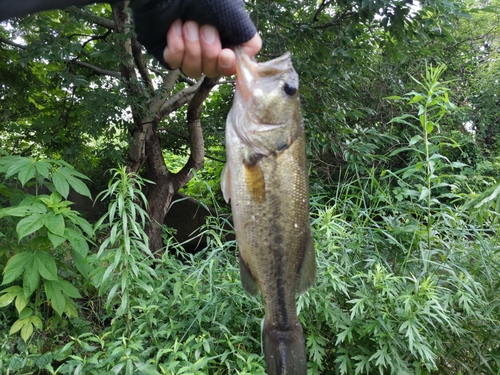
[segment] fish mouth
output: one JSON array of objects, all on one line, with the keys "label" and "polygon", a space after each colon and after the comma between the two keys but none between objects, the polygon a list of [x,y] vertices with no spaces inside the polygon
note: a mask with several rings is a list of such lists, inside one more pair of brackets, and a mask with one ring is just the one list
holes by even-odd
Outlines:
[{"label": "fish mouth", "polygon": [[242,47],[236,46],[234,50],[236,57],[236,82],[238,90],[246,102],[252,95],[251,88],[259,77],[274,76],[293,69],[291,58],[291,54],[288,52],[274,59],[265,62],[259,63],[249,57]]},{"label": "fish mouth", "polygon": [[237,46],[234,51],[236,56],[236,82],[237,88],[241,94],[244,100],[247,101],[251,96],[251,87],[257,75],[258,63],[251,60],[242,47]]}]

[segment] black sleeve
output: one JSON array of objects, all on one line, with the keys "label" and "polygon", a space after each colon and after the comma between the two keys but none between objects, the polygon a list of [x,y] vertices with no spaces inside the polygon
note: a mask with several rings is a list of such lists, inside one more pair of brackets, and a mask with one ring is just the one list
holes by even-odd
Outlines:
[{"label": "black sleeve", "polygon": [[255,35],[256,29],[245,9],[243,0],[132,0],[130,4],[133,12],[134,25],[138,40],[147,50],[152,55],[168,68],[163,59],[163,51],[166,45],[166,34],[170,26],[176,19],[180,18],[184,21],[192,20],[202,24],[211,24],[218,29],[223,47],[229,47],[238,45],[247,41]]},{"label": "black sleeve", "polygon": [[[133,12],[134,23],[138,41],[156,58],[166,67],[163,57],[163,51],[166,45],[166,33],[173,22],[177,19],[196,21],[200,24],[212,24],[218,29],[223,47],[228,47],[238,45],[247,41],[255,35],[256,29],[245,9],[243,0],[130,0],[130,6]],[[13,17],[23,16],[30,13],[46,10],[85,5],[98,2],[114,3],[120,0],[13,0],[0,0],[0,21]]]},{"label": "black sleeve", "polygon": [[40,12],[41,11],[55,9],[60,9],[72,6],[80,6],[92,3],[106,2],[113,3],[118,1],[116,0],[101,1],[97,0],[0,0],[0,21],[3,21],[13,17],[19,17],[24,16],[30,13]]}]

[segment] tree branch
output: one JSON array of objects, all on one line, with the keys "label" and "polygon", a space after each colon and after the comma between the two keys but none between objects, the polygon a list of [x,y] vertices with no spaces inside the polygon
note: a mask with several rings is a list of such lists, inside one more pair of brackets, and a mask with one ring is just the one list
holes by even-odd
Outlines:
[{"label": "tree branch", "polygon": [[77,60],[71,60],[70,62],[75,65],[81,66],[90,69],[98,74],[102,75],[111,76],[120,79],[122,74],[118,73],[120,72],[103,69],[89,63]]},{"label": "tree branch", "polygon": [[187,115],[190,149],[190,156],[187,162],[181,170],[174,175],[174,186],[178,189],[186,184],[192,177],[192,170],[199,170],[204,165],[204,143],[200,117],[201,108],[204,101],[207,97],[213,87],[217,84],[219,77],[211,78],[205,77],[190,102],[188,108]]},{"label": "tree branch", "polygon": [[79,16],[83,19],[90,22],[102,27],[109,29],[113,29],[115,28],[115,24],[113,20],[103,17],[95,15],[89,12],[82,8],[75,7],[71,7],[67,9],[68,13],[72,13]]},{"label": "tree branch", "polygon": [[[181,107],[185,104],[192,98],[196,91],[203,81],[199,79],[199,81],[195,86],[188,87],[178,92],[164,102],[160,109],[157,112],[153,111],[153,113],[156,113],[156,117],[158,121],[162,119],[167,115],[175,111]],[[149,110],[152,110],[151,105]]]},{"label": "tree branch", "polygon": [[142,47],[140,43],[135,39],[137,38],[132,38],[131,43],[132,54],[137,68],[144,82],[150,91],[154,92],[154,87],[151,79],[149,73],[148,69],[144,61],[142,53]]},{"label": "tree branch", "polygon": [[16,43],[2,36],[0,36],[0,43],[2,43],[18,48],[23,49],[27,49],[27,46]]},{"label": "tree branch", "polygon": [[317,22],[317,19],[322,10],[331,3],[331,0],[323,0],[321,4],[319,6],[314,15],[312,19],[312,22]]}]

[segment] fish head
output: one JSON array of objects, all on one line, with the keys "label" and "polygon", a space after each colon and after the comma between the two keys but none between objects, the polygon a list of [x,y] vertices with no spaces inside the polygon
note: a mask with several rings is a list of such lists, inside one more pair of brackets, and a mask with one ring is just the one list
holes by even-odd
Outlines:
[{"label": "fish head", "polygon": [[298,75],[293,67],[290,53],[286,53],[278,58],[262,63],[258,63],[249,57],[242,48],[238,47],[235,49],[236,59],[236,90],[233,107],[234,113],[232,124],[240,140],[252,149],[255,154],[262,155],[268,155],[289,146],[302,130],[302,119],[299,96],[299,82]]}]

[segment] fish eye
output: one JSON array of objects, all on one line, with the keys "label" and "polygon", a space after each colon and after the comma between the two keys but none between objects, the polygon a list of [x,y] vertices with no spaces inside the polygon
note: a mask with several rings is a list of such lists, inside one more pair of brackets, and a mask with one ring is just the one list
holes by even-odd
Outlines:
[{"label": "fish eye", "polygon": [[285,83],[284,88],[283,86],[284,91],[287,95],[292,96],[297,92],[297,87],[294,86],[289,84],[290,83]]}]

